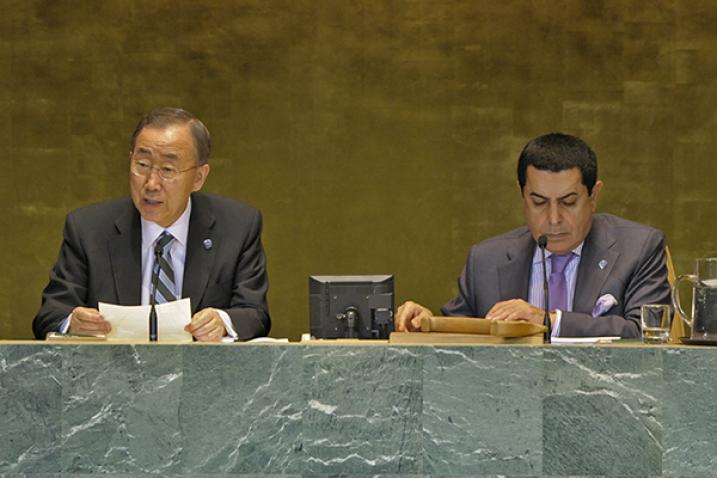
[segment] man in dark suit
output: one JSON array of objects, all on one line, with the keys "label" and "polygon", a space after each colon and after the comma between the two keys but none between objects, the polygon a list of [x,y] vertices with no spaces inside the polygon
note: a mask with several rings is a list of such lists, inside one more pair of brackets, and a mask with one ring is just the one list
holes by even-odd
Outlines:
[{"label": "man in dark suit", "polygon": [[[547,266],[551,291],[550,314],[554,336],[608,336],[637,337],[640,333],[640,307],[647,303],[668,304],[670,291],[667,276],[664,235],[658,230],[610,215],[594,213],[603,183],[597,179],[597,161],[594,152],[580,138],[555,133],[538,137],[526,145],[518,161],[518,178],[527,225],[473,246],[459,281],[459,294],[441,309],[444,315],[482,317],[494,320],[524,320],[542,324],[544,319],[543,283],[541,254],[536,242],[541,235],[547,236]],[[412,331],[420,328],[420,318],[431,316],[432,311],[410,300],[398,308],[396,316],[397,329]]]},{"label": "man in dark suit", "polygon": [[[175,108],[158,108],[142,118],[132,137],[130,156],[130,198],[110,200],[79,209],[68,214],[60,253],[42,297],[42,305],[32,325],[36,338],[43,338],[51,331],[94,334],[111,332],[111,325],[98,311],[98,301],[126,305],[148,304],[153,291],[152,283],[158,283],[157,291],[166,301],[189,296],[193,314],[192,321],[185,329],[199,341],[219,341],[226,338],[247,339],[268,334],[270,325],[266,296],[268,285],[264,252],[261,242],[261,215],[257,210],[240,202],[199,192],[209,175],[210,136],[205,126],[189,112]],[[163,251],[159,261],[155,261],[156,247],[160,240]]]}]

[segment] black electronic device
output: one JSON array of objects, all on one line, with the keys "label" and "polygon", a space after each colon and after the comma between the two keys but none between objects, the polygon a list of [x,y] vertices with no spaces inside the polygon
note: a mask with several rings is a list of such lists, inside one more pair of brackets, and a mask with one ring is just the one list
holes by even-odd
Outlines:
[{"label": "black electronic device", "polygon": [[388,339],[389,335],[394,329],[394,284],[392,275],[365,275],[349,276],[327,275],[321,276],[309,276],[310,333],[315,338],[329,339],[340,338],[378,339]]}]

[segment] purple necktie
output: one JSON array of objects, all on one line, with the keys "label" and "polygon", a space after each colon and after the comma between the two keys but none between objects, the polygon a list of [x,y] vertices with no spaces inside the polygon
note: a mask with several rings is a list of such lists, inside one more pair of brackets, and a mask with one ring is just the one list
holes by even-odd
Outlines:
[{"label": "purple necktie", "polygon": [[550,310],[554,310],[559,309],[564,311],[567,310],[568,301],[567,296],[567,281],[564,273],[566,268],[574,254],[570,253],[567,255],[561,256],[554,254],[550,255],[551,265],[551,271],[548,283],[549,289]]}]

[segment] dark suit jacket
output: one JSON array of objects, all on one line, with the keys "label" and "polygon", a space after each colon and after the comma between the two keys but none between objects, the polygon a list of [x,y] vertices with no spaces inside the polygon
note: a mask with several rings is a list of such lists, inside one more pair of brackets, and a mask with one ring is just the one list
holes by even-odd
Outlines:
[{"label": "dark suit jacket", "polygon": [[[229,199],[202,193],[193,193],[185,265],[182,296],[191,298],[192,313],[207,307],[223,309],[228,313],[239,338],[244,340],[269,334],[270,320],[266,299],[268,285],[265,256],[260,238],[262,223],[259,211],[245,204]],[[66,218],[63,241],[57,262],[51,271],[50,280],[42,295],[42,305],[32,325],[35,337],[44,338],[48,332],[59,330],[60,324],[76,306],[97,307],[99,301],[124,305],[140,305],[141,283],[141,229],[140,216],[129,197],[101,202],[72,212]],[[207,238],[213,242],[209,250],[202,245]]]},{"label": "dark suit jacket", "polygon": [[[607,214],[594,214],[592,226],[584,244],[575,287],[573,312],[563,312],[560,327],[560,335],[568,337],[583,336],[607,336],[638,337],[640,333],[640,306],[649,303],[669,304],[670,291],[667,276],[664,235],[658,230]],[[517,298],[527,301],[532,260],[536,244],[527,227],[521,227],[503,235],[492,238],[473,246],[458,283],[459,295],[441,309],[444,315],[484,317],[496,302]],[[591,313],[598,298],[611,293],[619,303],[599,317],[592,317]],[[605,268],[600,269],[599,263],[606,260]]]}]

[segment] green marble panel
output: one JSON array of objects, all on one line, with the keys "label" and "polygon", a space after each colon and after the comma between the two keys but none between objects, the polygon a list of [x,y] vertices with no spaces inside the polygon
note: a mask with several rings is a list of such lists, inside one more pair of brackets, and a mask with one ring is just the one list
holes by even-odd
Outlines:
[{"label": "green marble panel", "polygon": [[345,473],[323,474],[316,474],[312,473],[302,475],[302,478],[400,478],[422,478],[428,475],[414,474],[386,474],[380,473],[376,474],[372,473]]},{"label": "green marble panel", "polygon": [[307,405],[304,413],[301,440],[302,461],[300,469],[303,474],[360,473],[408,474],[420,472],[421,368],[422,358],[419,349],[367,346],[327,347],[313,346],[305,348],[303,360],[305,365],[304,376]]},{"label": "green marble panel", "polygon": [[717,468],[714,393],[717,388],[717,350],[710,348],[575,346],[278,346],[20,345],[0,345],[0,478],[86,476],[236,477],[267,476],[311,477],[381,477],[628,476],[710,477]]},{"label": "green marble panel", "polygon": [[717,475],[717,349],[711,348],[700,349],[676,349],[666,351],[664,358],[665,370],[664,375],[665,399],[665,447],[663,459],[663,468],[666,476],[712,477]]},{"label": "green marble panel", "polygon": [[63,475],[60,473],[8,473],[6,474],[0,473],[0,478],[61,478]]},{"label": "green marble panel", "polygon": [[292,464],[296,464],[297,449],[305,400],[303,395],[301,347],[258,346],[226,347],[199,346],[186,348],[183,359],[184,376],[182,381],[179,420],[182,425],[182,450],[181,455],[182,471],[187,474],[206,473],[291,473]]},{"label": "green marble panel", "polygon": [[438,347],[424,349],[423,388],[423,421],[424,473],[434,476],[485,476],[503,474],[524,476],[538,474],[542,468],[542,414],[541,395],[543,380],[541,365],[542,349],[529,347]]},{"label": "green marble panel", "polygon": [[661,348],[560,347],[544,349],[545,387],[543,401],[543,473],[551,475],[659,476],[662,472],[663,430],[662,417],[663,396],[662,384],[663,362]]},{"label": "green marble panel", "polygon": [[377,473],[379,474],[371,473],[345,473],[323,474],[313,474],[305,474],[301,477],[312,478],[400,478],[422,478],[426,475],[414,474],[389,474]]},{"label": "green marble panel", "polygon": [[[237,474],[233,473],[192,473],[188,474],[168,473],[114,473],[110,475],[114,478],[183,478],[189,476],[193,478],[302,478],[301,475],[282,474],[240,473]],[[108,474],[100,473],[90,473],[86,474],[82,473],[81,478],[106,478]],[[64,477],[77,476],[76,474],[66,473],[56,475],[59,477]],[[28,475],[28,478],[35,478],[36,475]],[[0,474],[0,478],[3,478]]]},{"label": "green marble panel", "polygon": [[62,451],[62,472],[138,473],[147,472],[170,473],[179,469],[180,435],[183,426],[180,422],[179,404],[182,378],[182,346],[111,346],[99,345],[69,347],[63,348],[64,366],[63,370]]},{"label": "green marble panel", "polygon": [[59,466],[62,405],[62,356],[56,347],[24,346],[0,347],[0,416],[2,420],[0,427],[0,473],[33,472],[46,472],[61,471]]}]

